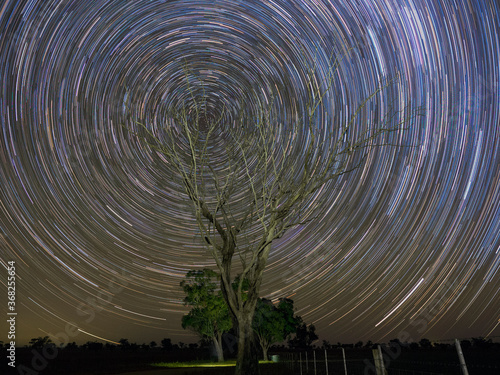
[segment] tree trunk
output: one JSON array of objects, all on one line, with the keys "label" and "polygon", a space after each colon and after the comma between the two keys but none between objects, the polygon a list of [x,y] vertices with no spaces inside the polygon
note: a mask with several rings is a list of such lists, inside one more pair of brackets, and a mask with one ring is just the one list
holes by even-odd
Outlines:
[{"label": "tree trunk", "polygon": [[263,359],[264,361],[268,361],[269,360],[268,357],[268,347],[264,346],[262,346],[263,352]]},{"label": "tree trunk", "polygon": [[257,356],[254,352],[254,334],[251,323],[252,323],[252,314],[246,314],[242,313],[238,318],[238,349],[235,375],[260,375],[259,366]]},{"label": "tree trunk", "polygon": [[213,340],[216,350],[218,361],[219,362],[223,362],[224,360],[223,350],[222,345],[222,337],[215,337],[214,335]]}]

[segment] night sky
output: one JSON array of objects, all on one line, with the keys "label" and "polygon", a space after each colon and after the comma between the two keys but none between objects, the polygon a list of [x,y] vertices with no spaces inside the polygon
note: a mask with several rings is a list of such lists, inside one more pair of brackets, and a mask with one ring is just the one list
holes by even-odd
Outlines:
[{"label": "night sky", "polygon": [[[159,120],[170,106],[190,100],[186,90],[185,67],[205,83],[211,106],[235,110],[234,103],[247,102],[251,110],[255,104],[246,98],[252,90],[276,88],[283,107],[301,100],[306,92],[306,65],[316,63],[319,76],[327,70],[330,55],[344,55],[349,47],[353,47],[336,71],[327,120],[317,125],[321,133],[349,119],[359,103],[375,89],[382,78],[400,75],[399,81],[368,105],[355,126],[358,132],[393,103],[426,107],[426,115],[391,141],[402,147],[383,147],[373,151],[359,169],[328,184],[311,198],[303,215],[317,219],[294,228],[273,245],[260,296],[275,299],[288,296],[294,300],[299,316],[316,326],[320,338],[333,342],[382,341],[405,336],[409,341],[500,336],[500,67],[500,4],[494,0],[352,0],[187,1],[123,0],[3,0],[0,4],[0,259],[4,267],[12,260],[16,262],[17,343],[23,345],[33,337],[61,334],[70,322],[81,330],[69,339],[80,344],[98,337],[115,342],[121,338],[140,343],[170,337],[172,341],[195,342],[197,336],[181,328],[181,316],[187,312],[179,284],[188,270],[215,266],[201,243],[192,209],[178,181],[170,179],[165,162],[120,126],[130,117],[151,124]],[[285,147],[289,137],[282,133],[283,157],[300,157],[304,150]],[[231,110],[219,132],[231,131]],[[1,284],[6,290],[7,270],[2,268]],[[3,293],[1,310],[6,317],[7,301]]]}]

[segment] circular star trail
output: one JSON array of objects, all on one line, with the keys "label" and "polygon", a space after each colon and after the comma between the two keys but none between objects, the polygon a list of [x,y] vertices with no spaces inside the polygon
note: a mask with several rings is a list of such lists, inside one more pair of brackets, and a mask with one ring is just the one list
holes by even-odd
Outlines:
[{"label": "circular star trail", "polygon": [[[204,252],[191,207],[178,180],[172,177],[168,164],[120,126],[131,119],[156,125],[166,117],[169,108],[192,104],[204,92],[211,116],[225,115],[218,147],[224,147],[227,132],[240,132],[235,119],[241,109],[253,114],[272,91],[283,119],[294,119],[293,107],[307,96],[307,68],[316,65],[316,79],[320,81],[328,74],[330,56],[345,56],[334,76],[333,89],[327,97],[326,114],[316,124],[321,135],[333,131],[352,116],[359,103],[385,79],[399,75],[398,82],[373,99],[361,114],[353,131],[362,132],[375,117],[390,110],[391,104],[425,106],[425,116],[389,142],[398,145],[374,149],[360,168],[323,188],[310,199],[303,215],[316,218],[292,229],[273,246],[260,295],[270,298],[291,297],[306,322],[315,324],[321,339],[345,342],[387,340],[405,331],[412,340],[500,335],[500,174],[499,109],[500,9],[496,1],[328,1],[324,0],[214,1],[117,1],[7,0],[0,5],[0,109],[2,125],[0,136],[0,232],[2,265],[17,261],[18,335],[27,342],[31,337],[62,332],[69,321],[81,329],[74,341],[92,340],[94,335],[116,341],[123,337],[142,343],[167,337],[186,341],[195,337],[180,327],[181,315],[187,312],[179,283],[192,268],[214,267],[214,261]],[[278,135],[284,157],[300,159],[305,150],[295,146],[306,143],[302,133]]]}]

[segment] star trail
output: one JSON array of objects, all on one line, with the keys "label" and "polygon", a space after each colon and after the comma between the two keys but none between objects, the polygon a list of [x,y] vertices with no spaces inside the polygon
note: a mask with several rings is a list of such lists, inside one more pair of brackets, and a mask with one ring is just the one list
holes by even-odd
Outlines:
[{"label": "star trail", "polygon": [[[412,340],[499,336],[500,302],[500,5],[495,0],[386,0],[382,1],[274,0],[257,1],[221,0],[144,0],[128,1],[94,0],[4,0],[0,6],[0,188],[0,260],[3,266],[15,260],[17,277],[17,338],[22,345],[34,337],[64,332],[69,323],[78,328],[70,341],[85,342],[91,337],[116,342],[122,337],[140,343],[169,337],[174,341],[195,341],[197,336],[181,328],[181,316],[187,312],[179,283],[190,269],[216,268],[202,243],[190,203],[179,181],[172,177],[166,162],[120,126],[131,118],[153,124],[166,116],[168,108],[191,101],[185,77],[186,66],[204,83],[210,110],[217,115],[230,108],[220,132],[239,131],[230,120],[240,109],[236,103],[245,103],[252,114],[259,105],[251,93],[260,90],[262,96],[274,89],[285,120],[293,117],[289,110],[306,96],[308,66],[316,65],[318,81],[327,75],[331,56],[345,55],[335,73],[326,116],[316,123],[322,134],[350,118],[359,103],[374,91],[381,80],[398,75],[398,82],[373,99],[360,115],[354,131],[362,132],[370,121],[388,111],[392,104],[425,106],[425,116],[390,141],[395,146],[375,148],[360,168],[326,185],[311,198],[303,216],[315,219],[289,230],[272,248],[260,295],[272,299],[291,297],[304,321],[315,324],[320,338],[333,342],[386,341],[405,331]],[[278,132],[283,156],[299,159],[305,150],[287,145],[304,143],[303,134],[289,134]],[[6,286],[7,270],[0,280]]]}]

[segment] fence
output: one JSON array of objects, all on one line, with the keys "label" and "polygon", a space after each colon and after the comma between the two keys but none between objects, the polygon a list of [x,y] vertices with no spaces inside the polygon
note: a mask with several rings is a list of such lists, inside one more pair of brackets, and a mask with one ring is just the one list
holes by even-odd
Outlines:
[{"label": "fence", "polygon": [[[352,374],[362,374],[365,366],[364,357],[359,358],[360,353],[367,353],[366,351],[356,352],[357,358],[346,358],[345,361],[336,353],[330,350],[314,350],[301,352],[283,353],[280,356],[279,361],[285,364],[291,373],[299,375],[313,375]],[[347,368],[350,370],[346,373]]]},{"label": "fence", "polygon": [[482,351],[464,351],[462,357],[457,347],[451,345],[445,348],[414,349],[407,347],[398,347],[391,345],[378,347],[374,351],[370,348],[344,348],[324,350],[320,349],[306,351],[286,352],[276,353],[273,359],[282,363],[290,370],[290,375],[438,375],[500,375],[500,358],[498,350]]}]

